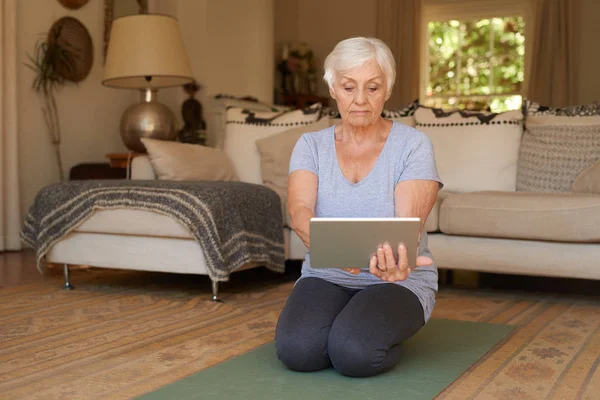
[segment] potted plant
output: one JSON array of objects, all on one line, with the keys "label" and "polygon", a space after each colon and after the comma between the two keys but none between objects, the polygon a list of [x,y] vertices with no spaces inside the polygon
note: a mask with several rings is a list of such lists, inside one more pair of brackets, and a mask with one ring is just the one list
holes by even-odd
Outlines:
[{"label": "potted plant", "polygon": [[72,81],[69,77],[73,76],[76,69],[77,53],[66,41],[60,39],[62,27],[57,25],[56,29],[51,29],[46,40],[41,40],[36,44],[34,54],[28,56],[30,63],[25,65],[35,72],[35,77],[31,86],[43,101],[42,109],[45,124],[56,156],[61,183],[64,179],[63,166],[60,152],[61,134],[56,98],[56,94],[60,88]]}]

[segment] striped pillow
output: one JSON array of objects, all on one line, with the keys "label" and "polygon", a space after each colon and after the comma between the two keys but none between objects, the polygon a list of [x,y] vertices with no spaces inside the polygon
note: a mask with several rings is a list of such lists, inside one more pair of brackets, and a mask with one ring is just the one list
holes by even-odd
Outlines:
[{"label": "striped pillow", "polygon": [[241,108],[229,108],[227,112],[224,145],[224,150],[233,162],[236,172],[242,182],[262,184],[261,165],[260,155],[256,145],[256,141],[277,133],[283,132],[295,127],[306,126],[314,123],[320,119],[322,106],[319,102],[305,109],[282,112],[266,112],[252,111]]}]

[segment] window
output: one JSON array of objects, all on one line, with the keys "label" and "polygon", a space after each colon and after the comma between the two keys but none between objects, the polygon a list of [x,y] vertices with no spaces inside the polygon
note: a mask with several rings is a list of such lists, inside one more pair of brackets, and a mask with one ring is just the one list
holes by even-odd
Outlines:
[{"label": "window", "polygon": [[[526,10],[509,4],[503,7],[496,4],[486,9],[484,0],[460,8],[447,6],[425,13],[422,49],[423,56],[421,61],[423,74],[421,84],[421,102],[427,106],[448,109],[465,109],[488,110],[498,112],[520,108],[525,87],[526,73]],[[450,4],[452,0],[447,0],[445,4]],[[482,5],[481,10],[476,9]]]}]

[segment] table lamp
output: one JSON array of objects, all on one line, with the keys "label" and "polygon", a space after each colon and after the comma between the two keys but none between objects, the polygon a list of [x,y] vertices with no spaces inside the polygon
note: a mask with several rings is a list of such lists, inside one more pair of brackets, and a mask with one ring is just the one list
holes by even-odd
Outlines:
[{"label": "table lamp", "polygon": [[111,30],[102,84],[109,87],[141,90],[141,102],[127,108],[120,121],[120,133],[126,147],[133,151],[142,153],[147,152],[140,138],[151,138],[163,140],[174,140],[177,136],[175,115],[169,108],[156,100],[158,88],[180,86],[193,81],[189,60],[185,49],[176,18],[165,15],[139,14],[114,19]]}]

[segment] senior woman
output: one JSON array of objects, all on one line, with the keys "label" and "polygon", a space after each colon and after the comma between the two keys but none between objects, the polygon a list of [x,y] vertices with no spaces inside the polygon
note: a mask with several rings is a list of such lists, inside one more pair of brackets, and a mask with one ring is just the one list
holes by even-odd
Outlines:
[{"label": "senior woman", "polygon": [[388,370],[399,362],[401,355],[401,343],[416,333],[428,321],[434,305],[438,279],[437,270],[427,246],[427,235],[422,231],[416,265],[408,265],[405,246],[399,245],[397,260],[389,243],[375,249],[368,268],[314,269],[310,266],[309,222],[311,217],[420,217],[424,223],[434,204],[441,183],[436,168],[432,146],[426,135],[415,129],[380,117],[385,103],[389,99],[395,79],[395,61],[390,49],[379,39],[358,37],[340,41],[326,59],[324,78],[328,85],[331,97],[336,100],[341,117],[341,123],[324,130],[303,135],[296,144],[290,163],[288,206],[292,227],[309,250],[302,266],[302,273],[286,303],[278,321],[275,340],[278,357],[288,368],[299,371],[315,371],[332,366],[343,375],[358,377],[372,376]]}]

